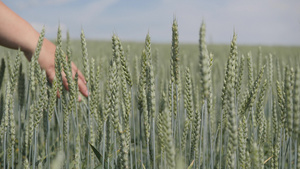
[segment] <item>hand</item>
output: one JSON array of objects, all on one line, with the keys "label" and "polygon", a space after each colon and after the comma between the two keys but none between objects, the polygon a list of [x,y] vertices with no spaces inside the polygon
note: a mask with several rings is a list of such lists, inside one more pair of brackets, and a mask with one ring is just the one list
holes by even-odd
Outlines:
[{"label": "hand", "polygon": [[[46,71],[46,73],[48,80],[52,83],[53,80],[55,76],[55,52],[56,48],[54,44],[48,40],[46,39],[44,39],[43,46],[42,46],[40,55],[38,61],[40,65],[40,67]],[[79,91],[86,97],[88,96],[88,92],[87,90],[86,83],[85,79],[83,75],[74,63],[72,61],[71,65],[72,69],[72,74],[73,80],[75,77],[76,72],[78,75],[78,83]],[[68,85],[66,77],[64,72],[62,72],[62,78],[64,87],[68,90]],[[79,102],[81,99],[79,95],[79,97]]]}]

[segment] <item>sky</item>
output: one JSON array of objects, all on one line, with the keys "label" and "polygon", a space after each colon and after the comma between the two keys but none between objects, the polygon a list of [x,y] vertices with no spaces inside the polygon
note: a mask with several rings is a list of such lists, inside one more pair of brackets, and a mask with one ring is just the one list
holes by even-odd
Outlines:
[{"label": "sky", "polygon": [[82,28],[87,39],[91,39],[110,40],[113,33],[117,34],[122,41],[136,41],[143,42],[148,31],[153,42],[171,43],[171,30],[173,19],[176,19],[178,23],[179,41],[183,43],[198,43],[200,25],[204,21],[206,25],[206,41],[209,43],[230,43],[234,32],[237,34],[237,43],[242,44],[265,45],[295,45],[300,46],[300,0],[244,0],[240,1],[236,0],[84,0],[2,0],[5,4],[31,24],[40,32],[44,25],[46,29],[46,37],[50,39],[55,39],[58,27],[60,25],[64,33],[69,30],[71,38],[79,39]]}]

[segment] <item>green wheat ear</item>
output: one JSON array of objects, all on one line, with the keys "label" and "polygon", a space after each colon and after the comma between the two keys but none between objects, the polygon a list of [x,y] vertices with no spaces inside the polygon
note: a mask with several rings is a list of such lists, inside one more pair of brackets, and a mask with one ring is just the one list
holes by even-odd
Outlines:
[{"label": "green wheat ear", "polygon": [[40,77],[41,75],[41,71],[40,67],[38,63],[38,59],[40,54],[43,43],[43,42],[45,35],[45,28],[44,26],[41,32],[39,37],[37,46],[35,50],[34,54],[31,59],[34,59],[30,61],[33,62],[35,62],[34,65],[35,72],[37,79],[34,80],[38,80],[42,77]]},{"label": "green wheat ear", "polygon": [[187,118],[185,118],[184,124],[184,128],[182,136],[182,142],[181,146],[183,150],[185,149],[186,145],[187,135],[191,127],[190,127],[193,121],[194,114],[193,103],[192,93],[191,78],[190,71],[188,67],[187,67],[185,72],[186,72],[185,86],[184,97],[184,106],[187,114]]},{"label": "green wheat ear", "polygon": [[267,80],[265,80],[261,89],[257,105],[256,119],[256,123],[258,126],[258,133],[259,143],[262,144],[266,141],[266,127],[265,122],[266,124],[266,119],[263,107],[264,107],[265,97],[265,95],[267,87]]},{"label": "green wheat ear", "polygon": [[248,82],[247,86],[248,84],[248,88],[250,91],[253,83],[253,68],[252,57],[252,53],[250,52],[248,52],[247,57],[247,61],[248,77]]},{"label": "green wheat ear", "polygon": [[47,86],[46,75],[45,71],[42,71],[41,80],[40,78],[41,84],[43,84],[40,91],[39,98],[34,110],[35,110],[34,127],[35,128],[37,127],[41,120],[43,116],[43,112],[45,105],[45,101],[47,100],[46,96],[47,98]]},{"label": "green wheat ear", "polygon": [[274,55],[270,54],[268,56],[268,83],[271,87],[272,86],[273,80],[273,56]]},{"label": "green wheat ear", "polygon": [[111,108],[110,106],[111,115],[113,123],[114,128],[114,132],[117,133],[119,125],[120,125],[119,118],[119,95],[118,84],[117,79],[118,81],[117,74],[117,69],[116,64],[112,59],[111,68],[112,66],[111,76],[112,80],[110,84],[111,88],[111,98],[110,102]]},{"label": "green wheat ear", "polygon": [[171,57],[173,61],[173,68],[175,83],[178,87],[179,90],[180,78],[179,72],[180,74],[179,65],[179,40],[178,27],[177,20],[175,19],[173,20],[172,31],[172,42],[171,53]]},{"label": "green wheat ear", "polygon": [[192,121],[194,116],[193,100],[192,89],[192,84],[191,79],[190,70],[187,66],[186,71],[185,88],[185,90],[184,95],[185,93],[184,105],[187,111],[187,115],[189,120]]},{"label": "green wheat ear", "polygon": [[[237,114],[235,110],[234,95],[234,87],[230,86],[229,85],[229,90],[231,89],[230,93],[229,91],[229,96],[228,100],[229,104],[228,111],[228,120],[227,118],[228,124],[228,128],[229,136],[228,145],[227,152],[228,150],[227,159],[227,164],[228,168],[234,168],[235,164],[235,158],[236,158],[235,154],[238,141],[237,136],[237,123],[236,125]],[[232,84],[234,84],[233,81]]]},{"label": "green wheat ear", "polygon": [[180,65],[179,47],[179,37],[177,20],[175,19],[173,20],[172,29],[172,36],[171,55],[171,67],[170,72],[171,70],[171,75],[172,85],[169,86],[173,88],[173,89],[171,93],[173,94],[173,103],[170,105],[174,104],[173,105],[172,109],[168,109],[173,111],[174,115],[174,117],[177,118],[177,109],[178,101],[181,96],[180,97],[181,91],[181,85],[180,72],[180,68],[179,63]]},{"label": "green wheat ear", "polygon": [[[121,102],[123,107],[123,119],[124,129],[126,133],[124,137],[127,139],[122,141],[126,143],[126,147],[125,145],[122,146],[123,150],[123,151],[127,151],[128,148],[130,144],[131,138],[130,123],[131,109],[132,111],[131,100],[131,96],[132,82],[130,73],[127,65],[127,61],[124,55],[125,55],[122,45],[118,37],[113,37],[113,39],[117,39],[114,41],[116,41],[114,45],[118,45],[118,48],[114,47],[113,46],[113,51],[116,52],[114,55],[119,56],[121,64],[121,69],[119,72],[120,85],[121,85],[122,98],[123,102]],[[122,158],[124,158],[122,165],[128,167],[128,165],[124,163],[128,163],[128,158],[124,157],[124,154],[128,155],[128,151],[127,153],[123,152],[123,154]],[[118,54],[116,50],[120,50]],[[119,134],[123,137],[123,133]]]},{"label": "green wheat ear", "polygon": [[282,91],[281,87],[280,82],[277,81],[276,84],[277,97],[279,108],[280,106],[280,128],[284,126],[286,119],[285,114],[284,116],[285,111],[285,107],[284,104],[285,100],[284,100]]},{"label": "green wheat ear", "polygon": [[224,81],[223,85],[221,98],[222,100],[223,119],[222,119],[224,126],[224,130],[228,129],[227,128],[228,120],[228,113],[232,113],[231,111],[233,110],[232,105],[232,98],[234,97],[235,89],[234,91],[235,80],[236,74],[235,76],[236,71],[236,67],[237,58],[236,35],[234,34],[231,42],[230,51],[229,58],[228,56],[226,68]]},{"label": "green wheat ear", "polygon": [[239,158],[238,160],[240,168],[246,168],[246,151],[248,134],[247,129],[246,117],[244,116],[242,116],[239,122],[238,133],[238,144]]},{"label": "green wheat ear", "polygon": [[9,114],[11,110],[10,110],[12,105],[11,103],[11,99],[9,98],[13,97],[11,95],[11,85],[9,81],[8,81],[6,85],[5,99],[4,112],[1,122],[1,128],[0,133],[2,137],[3,133],[7,131],[9,126]]},{"label": "green wheat ear", "polygon": [[11,94],[13,94],[16,86],[17,84],[18,75],[20,66],[20,59],[21,59],[20,57],[21,53],[20,49],[18,49],[17,58],[16,56],[15,63],[13,69],[13,71],[10,78],[11,90]]},{"label": "green wheat ear", "polygon": [[285,125],[285,129],[289,136],[293,135],[292,134],[293,128],[293,115],[292,108],[293,110],[292,99],[292,89],[293,75],[293,68],[290,68],[286,67],[285,72],[285,83],[284,87],[285,101],[285,114],[286,118]]},{"label": "green wheat ear", "polygon": [[193,129],[192,127],[191,149],[190,154],[191,160],[196,160],[196,157],[198,157],[198,152],[199,154],[198,150],[199,144],[200,133],[201,123],[200,115],[201,117],[201,113],[197,108],[195,111],[195,115],[192,123]]},{"label": "green wheat ear", "polygon": [[252,86],[252,88],[249,93],[247,93],[246,99],[244,101],[241,106],[239,110],[239,115],[245,115],[246,111],[250,108],[252,107],[258,93],[258,89],[262,78],[264,73],[265,66],[263,66],[260,70],[260,71],[254,83],[254,84],[250,85]]},{"label": "green wheat ear", "polygon": [[44,38],[45,34],[45,28],[44,26],[41,32],[39,37],[37,46],[33,55],[31,58],[30,67],[30,85],[32,98],[34,98],[35,94],[34,94],[36,90],[36,86],[38,85],[38,82],[41,78],[41,70],[38,63],[38,60],[40,53]]},{"label": "green wheat ear", "polygon": [[205,24],[203,21],[200,30],[199,46],[200,54],[199,61],[200,59],[200,71],[202,87],[201,87],[202,89],[203,99],[208,99],[210,91],[209,91],[210,89],[209,88],[211,84],[210,77],[210,59],[209,55],[205,41],[205,32],[206,34]]},{"label": "green wheat ear", "polygon": [[144,119],[144,127],[146,138],[146,143],[149,143],[150,135],[150,124],[148,114],[147,102],[146,89],[145,91],[146,84],[146,80],[147,62],[145,50],[144,49],[142,53],[141,66],[141,70],[138,87],[138,106],[139,112],[143,115]]},{"label": "green wheat ear", "polygon": [[244,66],[245,58],[243,54],[240,58],[239,67],[235,70],[238,70],[238,74],[237,75],[235,87],[236,89],[236,97],[238,97],[240,93],[241,89],[242,82],[243,80],[243,76]]},{"label": "green wheat ear", "polygon": [[171,118],[170,114],[167,109],[162,112],[162,123],[165,130],[164,132],[164,136],[163,136],[165,141],[166,147],[165,149],[166,153],[166,157],[168,166],[170,169],[174,169],[175,167],[175,151],[174,142],[172,134],[172,131]]},{"label": "green wheat ear", "polygon": [[297,138],[299,134],[299,126],[300,122],[299,113],[299,97],[298,97],[300,94],[300,72],[299,66],[295,71],[294,85],[293,88],[293,130],[294,134],[293,134],[295,138]]},{"label": "green wheat ear", "polygon": [[155,119],[156,108],[155,91],[155,80],[153,66],[152,62],[151,43],[151,39],[149,33],[148,33],[145,40],[145,45],[146,63],[146,75],[147,81],[146,79],[146,84],[147,92],[146,90],[147,98],[147,104],[148,112],[152,119]]},{"label": "green wheat ear", "polygon": [[67,35],[66,44],[66,48],[68,59],[70,62],[72,59],[72,53],[70,41],[70,36],[69,31],[68,29],[67,33],[66,37]]},{"label": "green wheat ear", "polygon": [[117,36],[117,41],[120,57],[121,68],[126,80],[127,83],[131,88],[133,84],[130,72],[129,73],[129,68],[127,60],[125,56],[125,53],[122,46],[121,42]]},{"label": "green wheat ear", "polygon": [[89,79],[90,79],[89,76],[89,69],[88,56],[87,45],[84,32],[85,31],[81,30],[81,42],[82,54],[83,58],[84,74],[85,77],[87,84]]}]

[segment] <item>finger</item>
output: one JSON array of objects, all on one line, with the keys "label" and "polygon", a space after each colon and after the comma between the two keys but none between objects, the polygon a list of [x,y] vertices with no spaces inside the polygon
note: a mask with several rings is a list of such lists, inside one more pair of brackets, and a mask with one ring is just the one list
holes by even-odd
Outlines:
[{"label": "finger", "polygon": [[49,82],[52,84],[53,81],[55,77],[55,72],[53,71],[46,71],[46,75]]},{"label": "finger", "polygon": [[[88,97],[88,91],[86,86],[84,82],[80,79],[78,79],[78,83],[79,91],[86,97]],[[62,81],[63,79],[63,84],[66,90],[69,90],[67,79],[65,73],[62,73],[62,78],[63,76]],[[81,100],[81,98],[78,99]]]},{"label": "finger", "polygon": [[[69,89],[66,77],[63,78],[63,83],[66,90],[70,90]],[[81,92],[81,89],[80,91],[83,95],[87,96],[87,91],[85,95],[82,91],[86,90],[83,88]],[[78,98],[79,103],[81,100],[82,102],[82,99],[79,93]],[[58,91],[57,94],[60,99],[60,95]],[[80,79],[81,83],[81,85],[84,85],[85,86],[82,82]]]},{"label": "finger", "polygon": [[81,79],[85,85],[87,83],[84,76],[81,72],[81,71],[78,70],[77,74],[78,72],[78,79]]},{"label": "finger", "polygon": [[79,91],[86,97],[88,97],[89,93],[88,95],[88,92],[87,88],[84,82],[80,79],[78,79],[78,83]]},{"label": "finger", "polygon": [[79,93],[78,97],[78,101],[81,102],[82,100],[81,96],[80,95]]},{"label": "finger", "polygon": [[60,98],[60,94],[58,89],[57,92],[57,97]]},{"label": "finger", "polygon": [[[52,84],[52,83],[55,77],[55,72],[53,71],[48,71],[46,72],[48,81]],[[60,94],[58,89],[57,92],[57,97],[60,98]],[[50,86],[54,87],[52,85]]]}]

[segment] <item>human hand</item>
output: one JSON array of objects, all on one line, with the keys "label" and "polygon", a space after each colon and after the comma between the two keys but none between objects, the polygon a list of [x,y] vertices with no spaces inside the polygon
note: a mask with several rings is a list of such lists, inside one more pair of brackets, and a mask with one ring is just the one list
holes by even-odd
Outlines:
[{"label": "human hand", "polygon": [[[55,53],[56,47],[53,43],[46,39],[44,39],[40,54],[38,61],[40,65],[40,67],[46,71],[46,73],[48,80],[52,83],[53,79],[54,81],[55,73]],[[83,75],[74,63],[72,61],[71,65],[72,71],[72,75],[73,79],[74,79],[76,72],[78,75],[78,83],[79,91],[86,97],[88,96],[88,92],[87,90],[86,83],[85,79]],[[65,73],[63,71],[62,74],[62,79],[64,87],[68,90],[68,85]],[[79,95],[79,100],[80,102],[81,98]]]}]

